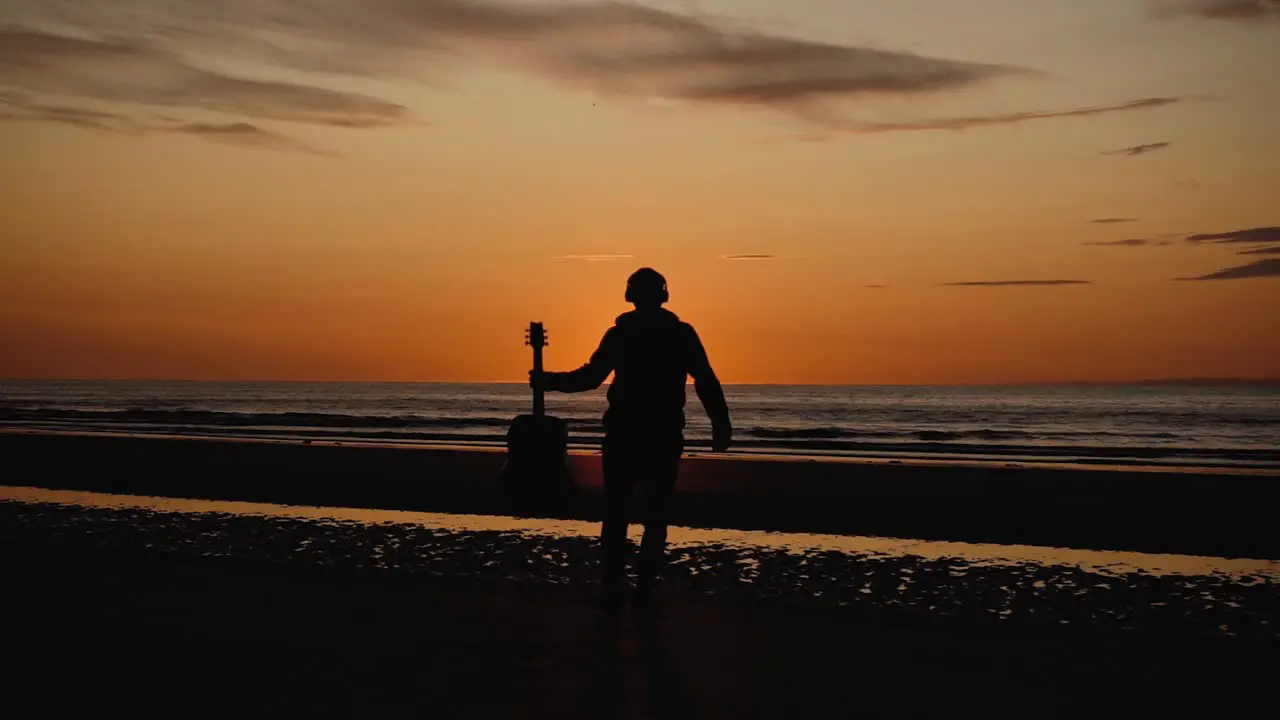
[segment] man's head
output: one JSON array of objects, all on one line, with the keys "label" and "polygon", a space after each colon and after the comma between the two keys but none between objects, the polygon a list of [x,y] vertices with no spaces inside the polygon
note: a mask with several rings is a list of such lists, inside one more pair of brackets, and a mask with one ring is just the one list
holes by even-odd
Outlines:
[{"label": "man's head", "polygon": [[665,278],[659,273],[651,268],[645,267],[636,271],[628,278],[625,296],[626,301],[633,303],[637,308],[651,308],[658,307],[668,301],[669,297]]}]

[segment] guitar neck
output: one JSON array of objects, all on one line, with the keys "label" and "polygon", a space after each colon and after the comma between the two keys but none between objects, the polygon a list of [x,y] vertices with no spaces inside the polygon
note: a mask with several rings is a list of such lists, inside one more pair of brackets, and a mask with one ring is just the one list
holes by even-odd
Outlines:
[{"label": "guitar neck", "polygon": [[[535,386],[533,390],[533,413],[536,417],[545,415],[545,405],[544,390],[539,386]],[[543,371],[543,348],[539,345],[534,345],[533,350],[533,369],[535,374],[540,375]]]}]

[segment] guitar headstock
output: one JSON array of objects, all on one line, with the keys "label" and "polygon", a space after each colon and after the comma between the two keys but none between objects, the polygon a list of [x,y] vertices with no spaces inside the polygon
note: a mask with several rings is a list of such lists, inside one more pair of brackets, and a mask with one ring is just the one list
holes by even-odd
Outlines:
[{"label": "guitar headstock", "polygon": [[525,344],[530,347],[539,348],[549,346],[549,342],[545,331],[541,322],[531,322],[529,327],[526,331]]}]

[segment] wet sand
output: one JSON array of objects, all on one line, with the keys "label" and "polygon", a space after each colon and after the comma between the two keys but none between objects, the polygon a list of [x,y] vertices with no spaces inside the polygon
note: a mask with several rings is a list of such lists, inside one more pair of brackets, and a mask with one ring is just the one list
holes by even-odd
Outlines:
[{"label": "wet sand", "polygon": [[[1280,502],[1280,475],[1254,474],[932,463],[907,463],[747,457],[703,457],[691,452],[682,465],[674,523],[692,527],[853,534],[911,538],[1280,559],[1280,535],[1273,531],[1272,512]],[[43,487],[177,497],[484,514],[510,513],[498,494],[495,482],[505,454],[495,450],[366,445],[0,432],[0,449],[9,483]],[[581,495],[550,516],[598,520],[600,465],[598,454],[574,453],[570,461]]]},{"label": "wet sand", "polygon": [[[1064,627],[1280,640],[1280,562],[942,542],[898,541],[864,537],[709,530],[673,527],[669,534],[669,561],[663,588],[668,595],[774,601],[798,608],[840,608],[853,613],[982,624]],[[285,568],[313,568],[437,578],[466,578],[508,583],[571,586],[593,585],[599,572],[598,524],[489,516],[267,505],[257,503],[194,501],[0,486],[0,519],[18,543],[133,552],[141,548],[154,555],[218,559]],[[640,527],[632,527],[631,541],[639,543]]]},{"label": "wet sand", "polygon": [[941,717],[1192,717],[1241,715],[1272,700],[1271,677],[1280,645],[1270,633],[1278,598],[1274,563],[1196,559],[1182,573],[1040,565],[1033,567],[962,561],[945,548],[933,557],[824,550],[812,537],[788,553],[720,542],[695,530],[677,538],[675,581],[666,589],[667,611],[655,625],[626,620],[616,635],[601,631],[593,605],[594,548],[589,535],[570,523],[371,514],[361,521],[349,511],[191,504],[182,511],[157,500],[78,497],[11,490],[0,507],[10,629],[8,649],[21,663],[7,678],[9,706],[28,701],[43,714],[124,711],[134,716],[475,717]]}]

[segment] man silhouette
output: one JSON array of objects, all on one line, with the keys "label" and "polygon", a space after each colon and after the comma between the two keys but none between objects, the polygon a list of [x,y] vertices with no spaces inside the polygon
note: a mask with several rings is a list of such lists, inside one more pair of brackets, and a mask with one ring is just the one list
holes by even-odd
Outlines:
[{"label": "man silhouette", "polygon": [[615,376],[607,393],[608,408],[604,416],[603,463],[605,510],[601,533],[603,564],[603,600],[607,607],[618,607],[622,599],[632,498],[639,487],[644,530],[637,566],[636,605],[647,605],[664,560],[668,513],[684,443],[686,377],[693,376],[696,392],[713,425],[712,450],[722,452],[729,448],[731,424],[723,391],[695,329],[662,306],[669,298],[665,277],[650,268],[640,268],[629,277],[624,298],[636,308],[617,317],[586,364],[574,371],[530,373],[531,382],[556,392],[581,392],[598,388],[612,372]]}]

